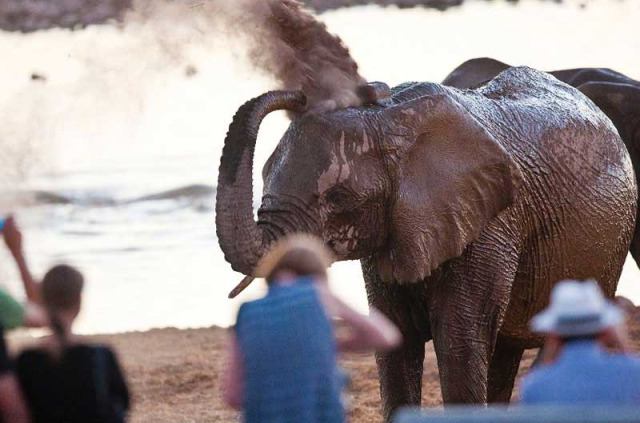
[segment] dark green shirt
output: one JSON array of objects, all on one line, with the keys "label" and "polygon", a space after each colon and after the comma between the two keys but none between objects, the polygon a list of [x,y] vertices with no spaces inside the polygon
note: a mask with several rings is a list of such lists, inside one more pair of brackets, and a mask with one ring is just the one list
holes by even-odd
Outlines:
[{"label": "dark green shirt", "polygon": [[24,306],[15,300],[9,293],[2,289],[0,289],[0,323],[6,330],[14,329],[22,325],[24,321],[25,311]]}]

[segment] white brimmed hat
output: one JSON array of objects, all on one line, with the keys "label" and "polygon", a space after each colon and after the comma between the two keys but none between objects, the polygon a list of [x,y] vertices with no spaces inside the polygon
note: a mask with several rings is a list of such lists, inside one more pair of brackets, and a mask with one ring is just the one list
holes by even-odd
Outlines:
[{"label": "white brimmed hat", "polygon": [[596,334],[608,328],[619,324],[624,320],[624,315],[621,309],[605,299],[595,280],[590,280],[582,282],[574,280],[565,280],[558,283],[551,292],[551,304],[531,320],[530,325],[534,332],[545,333],[551,333],[566,337]]}]

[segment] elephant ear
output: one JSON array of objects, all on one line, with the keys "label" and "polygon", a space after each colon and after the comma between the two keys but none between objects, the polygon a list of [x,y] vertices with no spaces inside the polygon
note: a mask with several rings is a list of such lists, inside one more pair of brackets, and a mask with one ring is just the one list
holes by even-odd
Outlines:
[{"label": "elephant ear", "polygon": [[390,247],[379,259],[379,270],[383,279],[410,282],[424,279],[444,262],[460,255],[468,244],[475,240],[489,222],[513,202],[522,180],[522,175],[517,165],[494,137],[466,110],[446,94],[421,98],[396,106],[389,111],[394,119],[401,122],[413,132],[413,140],[398,162],[398,186],[392,211],[390,233]]}]

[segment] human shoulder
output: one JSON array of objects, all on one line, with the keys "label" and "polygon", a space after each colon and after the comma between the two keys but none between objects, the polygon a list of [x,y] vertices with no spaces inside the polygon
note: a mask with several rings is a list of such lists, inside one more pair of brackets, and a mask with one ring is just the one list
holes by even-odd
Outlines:
[{"label": "human shoulder", "polygon": [[107,345],[103,344],[96,344],[90,345],[86,344],[82,344],[76,346],[80,352],[84,352],[85,354],[89,354],[95,357],[99,357],[105,360],[110,363],[117,362],[117,355],[115,350],[111,347]]},{"label": "human shoulder", "polygon": [[88,349],[102,353],[106,355],[113,356],[116,354],[114,350],[111,346],[104,344],[81,344],[83,345],[79,345],[79,347]]},{"label": "human shoulder", "polygon": [[41,347],[31,347],[21,351],[17,356],[14,362],[15,364],[15,369],[20,379],[22,379],[33,373],[37,369],[41,369],[47,367],[51,362],[48,351]]},{"label": "human shoulder", "polygon": [[264,302],[264,298],[254,300],[245,302],[241,304],[238,310],[238,320],[242,316],[250,312],[262,303]]},{"label": "human shoulder", "polygon": [[264,297],[259,299],[245,302],[239,307],[236,319],[235,330],[238,331],[240,327],[242,327],[245,321],[250,318],[251,314],[255,314],[259,308],[260,310],[260,304],[264,302]]},{"label": "human shoulder", "polygon": [[48,352],[44,347],[40,346],[35,346],[33,347],[26,348],[20,351],[16,359],[17,364],[23,361],[28,362],[32,360],[40,360],[48,356]]}]

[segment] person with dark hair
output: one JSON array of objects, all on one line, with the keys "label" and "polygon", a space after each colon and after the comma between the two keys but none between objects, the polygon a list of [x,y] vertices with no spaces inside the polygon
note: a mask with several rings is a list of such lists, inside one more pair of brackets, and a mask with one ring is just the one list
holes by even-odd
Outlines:
[{"label": "person with dark hair", "polygon": [[557,284],[552,291],[550,306],[532,319],[531,326],[534,331],[545,334],[546,338],[541,360],[542,364],[538,366],[524,379],[520,395],[520,402],[525,404],[584,405],[621,405],[640,406],[640,359],[628,354],[629,344],[626,333],[623,311],[613,303],[606,300],[596,282],[592,280],[584,282],[568,280]]},{"label": "person with dark hair", "polygon": [[110,348],[103,346],[92,346],[83,343],[72,334],[72,326],[81,309],[81,297],[84,281],[82,274],[71,266],[60,265],[54,267],[46,273],[40,287],[42,302],[47,314],[50,328],[54,336],[43,341],[39,347],[23,351],[19,356],[16,363],[16,372],[34,423],[124,423],[129,405],[129,393],[116,356]]},{"label": "person with dark hair", "polygon": [[[329,292],[326,269],[332,262],[330,253],[320,240],[307,236],[297,235],[280,241],[260,263],[256,273],[265,276],[269,289],[265,298],[243,304],[239,310],[236,326],[228,350],[230,359],[224,386],[224,399],[228,405],[244,412],[244,422],[249,423],[290,422],[321,423],[342,423],[345,418],[341,397],[341,376],[336,363],[336,351],[360,351],[371,349],[388,350],[400,345],[401,335],[397,328],[379,312],[371,307],[369,316],[361,315]],[[340,319],[346,332],[336,337],[330,318]]]}]

